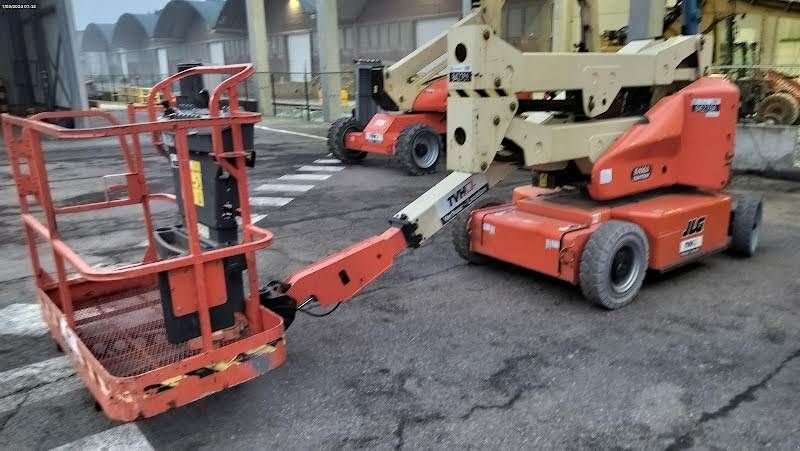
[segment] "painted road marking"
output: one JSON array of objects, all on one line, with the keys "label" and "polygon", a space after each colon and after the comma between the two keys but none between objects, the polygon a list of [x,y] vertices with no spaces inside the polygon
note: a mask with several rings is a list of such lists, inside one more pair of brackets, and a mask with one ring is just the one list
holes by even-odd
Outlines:
[{"label": "painted road marking", "polygon": [[263,191],[286,192],[304,192],[308,191],[314,187],[314,185],[300,184],[262,184],[255,189],[258,191]]},{"label": "painted road marking", "polygon": [[52,358],[20,367],[0,372],[0,398],[4,398],[12,394],[19,393],[31,390],[46,384],[52,383],[68,377],[74,375],[74,370],[70,362],[64,355]]},{"label": "painted road marking", "polygon": [[307,172],[337,172],[341,171],[346,168],[343,166],[310,166],[302,166],[297,170]]},{"label": "painted road marking", "polygon": [[72,442],[52,449],[61,451],[68,450],[102,449],[109,450],[133,450],[148,451],[154,449],[140,429],[135,423],[126,423],[92,435],[87,436]]},{"label": "painted road marking", "polygon": [[47,332],[47,328],[42,318],[41,308],[38,303],[15,303],[0,309],[0,318],[3,318],[2,333],[10,335],[35,336],[45,335]]},{"label": "painted road marking", "polygon": [[285,175],[278,177],[278,180],[288,180],[297,181],[301,180],[310,181],[322,181],[327,179],[332,176],[328,174],[288,174],[290,175]]},{"label": "painted road marking", "polygon": [[[265,214],[251,214],[251,224],[255,224],[264,219],[269,215]],[[241,226],[242,222],[241,217],[237,216],[236,219],[237,224]]]},{"label": "painted road marking", "polygon": [[320,140],[326,141],[328,139],[325,137],[299,132],[292,131],[288,130],[277,129],[265,126],[259,125],[255,125],[255,128],[267,131],[288,134],[293,135],[315,139]]},{"label": "painted road marking", "polygon": [[256,206],[262,206],[279,207],[283,206],[287,204],[293,200],[293,198],[279,197],[250,197],[250,204]]},{"label": "painted road marking", "polygon": [[318,164],[342,164],[341,160],[335,159],[319,159],[314,161],[313,163]]}]

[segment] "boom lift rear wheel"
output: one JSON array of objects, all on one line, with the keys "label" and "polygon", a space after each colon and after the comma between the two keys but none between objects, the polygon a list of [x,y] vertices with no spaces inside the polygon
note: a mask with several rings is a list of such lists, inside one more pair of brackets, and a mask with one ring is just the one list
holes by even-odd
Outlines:
[{"label": "boom lift rear wheel", "polygon": [[502,205],[506,203],[498,197],[491,196],[479,200],[459,214],[453,221],[452,238],[455,249],[459,256],[470,263],[477,265],[487,264],[491,261],[490,257],[471,251],[470,244],[471,239],[469,229],[473,211],[485,208]]},{"label": "boom lift rear wheel", "polygon": [[400,134],[395,146],[395,156],[410,175],[422,175],[436,172],[439,161],[443,153],[443,141],[437,132],[430,126],[423,124],[415,124],[404,129]]},{"label": "boom lift rear wheel", "polygon": [[352,117],[346,117],[335,120],[328,131],[327,141],[329,150],[335,157],[344,163],[352,163],[361,161],[367,156],[367,152],[355,150],[347,149],[345,142],[347,134],[353,131],[361,131],[361,127],[358,121]]},{"label": "boom lift rear wheel", "polygon": [[600,226],[590,237],[582,253],[580,265],[580,285],[584,295],[587,299],[609,310],[618,309],[632,302],[640,290],[648,267],[649,253],[648,241],[644,231],[637,225],[626,221],[612,220]]}]

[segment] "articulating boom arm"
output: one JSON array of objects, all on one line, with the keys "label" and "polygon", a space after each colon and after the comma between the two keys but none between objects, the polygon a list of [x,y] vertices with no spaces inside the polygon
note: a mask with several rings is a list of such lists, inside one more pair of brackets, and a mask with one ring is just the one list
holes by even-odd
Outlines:
[{"label": "articulating boom arm", "polygon": [[[384,87],[402,110],[410,107],[423,79],[417,72],[442,54],[445,41],[450,68],[448,112],[448,169],[455,171],[395,215],[390,222],[392,226],[384,233],[361,242],[289,276],[279,292],[302,304],[312,301],[326,307],[347,301],[394,264],[394,258],[407,248],[419,246],[518,166],[495,162],[493,158],[505,138],[523,148],[525,165],[545,164],[580,158],[598,158],[622,133],[643,120],[642,116],[599,119],[613,114],[611,109],[624,89],[634,87],[667,87],[676,82],[688,82],[701,77],[709,63],[712,46],[699,36],[682,36],[663,41],[639,41],[631,43],[616,54],[582,53],[523,53],[501,39],[496,33],[503,1],[491,0],[440,36],[389,68],[384,74]],[[520,108],[516,93],[553,91],[558,90],[578,92],[582,100],[580,106],[585,120],[577,122],[565,120],[548,123],[535,122],[516,116]],[[592,6],[597,2],[587,0],[581,3]]]},{"label": "articulating boom arm", "polygon": [[[446,65],[445,55],[447,51],[447,29],[438,35],[386,69],[383,75],[383,91],[394,103],[399,111],[410,111],[416,98],[422,89],[424,85],[440,74]],[[482,24],[499,33],[502,16],[501,11],[506,0],[481,0],[481,7],[475,9],[452,27],[474,24]]]}]

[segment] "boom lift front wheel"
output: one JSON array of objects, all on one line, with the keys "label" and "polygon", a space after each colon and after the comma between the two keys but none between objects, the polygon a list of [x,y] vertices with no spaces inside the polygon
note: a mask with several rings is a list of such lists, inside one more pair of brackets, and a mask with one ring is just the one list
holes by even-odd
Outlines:
[{"label": "boom lift front wheel", "polygon": [[582,252],[580,267],[580,285],[585,298],[603,307],[611,310],[620,308],[632,302],[639,292],[648,267],[649,255],[649,247],[647,238],[644,232],[638,225],[626,221],[612,220],[605,223],[592,233]]},{"label": "boom lift front wheel", "polygon": [[367,156],[367,152],[348,149],[346,147],[346,137],[349,132],[354,132],[361,131],[361,127],[358,121],[352,117],[345,117],[337,120],[332,123],[328,131],[327,141],[329,151],[338,159],[344,163],[353,163],[361,161]]},{"label": "boom lift front wheel", "polygon": [[395,156],[409,175],[422,175],[436,172],[439,161],[443,153],[443,142],[439,134],[430,126],[423,124],[416,124],[407,127],[401,132],[395,145]]}]

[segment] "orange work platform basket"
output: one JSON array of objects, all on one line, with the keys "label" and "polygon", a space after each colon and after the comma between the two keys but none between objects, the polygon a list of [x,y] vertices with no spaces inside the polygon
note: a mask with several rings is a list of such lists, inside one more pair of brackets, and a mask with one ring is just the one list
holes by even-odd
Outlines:
[{"label": "orange work platform basket", "polygon": [[[71,359],[78,373],[106,414],[114,420],[128,421],[155,415],[255,377],[282,364],[286,356],[283,319],[260,304],[255,251],[271,245],[272,233],[251,224],[246,169],[247,153],[243,147],[242,128],[260,121],[260,114],[240,111],[237,93],[238,84],[254,73],[251,65],[194,67],[163,80],[151,89],[146,104],[128,106],[129,124],[121,124],[111,113],[97,110],[41,113],[28,118],[2,114],[3,133],[18,193],[21,215],[43,316],[55,341]],[[165,258],[158,257],[151,202],[194,203],[188,144],[189,134],[199,129],[210,130],[212,160],[233,178],[238,189],[241,238],[221,248],[202,245],[196,208],[181,208],[186,240],[185,252]],[[43,140],[82,140],[117,137],[127,172],[113,175],[125,182],[112,187],[115,197],[107,186],[105,201],[65,205],[54,202],[42,145]],[[89,265],[60,235],[58,221],[64,215],[140,205],[149,244],[140,262],[115,268],[98,268]],[[204,118],[157,120],[159,96],[174,106],[173,84],[186,77],[202,75],[228,76],[209,94],[208,113]],[[150,193],[146,182],[140,142],[141,133],[150,133],[157,151],[166,154],[162,136],[173,136],[171,155],[180,175],[176,189],[180,194]],[[214,331],[210,312],[225,293],[225,275],[220,269],[224,260],[237,259],[247,267],[243,307],[237,314],[234,326]],[[199,325],[198,337],[179,343],[168,340],[158,277],[169,277],[175,315],[195,314]],[[108,121],[108,127],[65,129],[46,121],[68,117]],[[136,112],[147,112],[147,122],[136,122]],[[227,97],[228,111],[219,111],[221,98]],[[44,261],[52,261],[52,269],[45,269]],[[223,129],[230,135],[223,141]]]}]

